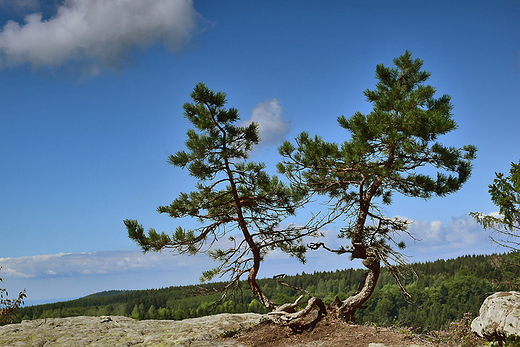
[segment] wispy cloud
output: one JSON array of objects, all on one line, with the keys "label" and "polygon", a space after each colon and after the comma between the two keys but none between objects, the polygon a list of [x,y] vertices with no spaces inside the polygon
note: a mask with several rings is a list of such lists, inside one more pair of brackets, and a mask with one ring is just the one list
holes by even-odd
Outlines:
[{"label": "wispy cloud", "polygon": [[[420,262],[454,258],[468,254],[487,254],[505,252],[509,250],[491,243],[489,230],[484,230],[469,214],[456,217],[452,217],[449,222],[421,220],[415,221],[409,218],[400,216],[395,216],[407,220],[411,223],[408,231],[414,236],[415,240],[404,234],[400,237],[396,237],[397,242],[404,240],[407,246],[401,253],[408,257],[408,262]],[[315,264],[320,264],[323,270],[331,271],[331,267],[343,268],[362,267],[358,261],[350,261],[348,254],[338,256],[320,249],[319,251],[308,251],[307,255],[308,261],[305,267],[298,266],[299,271],[309,271],[304,268],[308,267],[313,271],[321,271]],[[342,246],[349,249],[351,240],[339,239],[337,230],[333,230],[331,225],[328,229],[322,230],[324,238],[318,241],[324,242],[330,249],[338,249]],[[316,242],[316,239],[309,239],[305,242]],[[287,255],[279,255],[283,257]]]},{"label": "wispy cloud", "polygon": [[116,289],[146,289],[193,284],[197,283],[202,271],[210,268],[215,265],[206,255],[190,256],[173,256],[170,252],[142,254],[138,249],[129,251],[111,251],[87,253],[67,253],[10,258],[0,258],[0,277],[5,281],[1,282],[1,288],[6,288],[11,293],[15,293],[25,288],[28,296],[26,303],[33,304],[76,298],[100,291]]},{"label": "wispy cloud", "polygon": [[277,145],[281,143],[289,131],[290,126],[290,122],[282,120],[282,108],[278,99],[274,98],[257,104],[253,110],[251,118],[242,122],[242,125],[248,125],[253,122],[258,123],[261,140],[260,145]]},{"label": "wispy cloud", "polygon": [[86,275],[99,275],[116,274],[142,270],[153,270],[169,268],[173,267],[178,268],[193,266],[193,258],[173,257],[169,252],[143,254],[138,251],[107,251],[105,252],[81,253],[63,253],[51,255],[42,255],[13,258],[0,258],[0,266],[4,266],[0,273],[3,277],[10,278],[36,278],[59,277],[77,276]]},{"label": "wispy cloud", "polygon": [[[143,49],[154,44],[161,44],[174,51],[180,51],[190,39],[197,27],[200,16],[194,9],[192,0],[133,0],[115,1],[93,0],[65,0],[51,19],[42,20],[42,13],[33,13],[26,16],[22,24],[12,21],[7,22],[0,33],[0,67],[19,65],[28,63],[34,67],[57,67],[70,62],[75,62],[93,74],[99,73],[100,68],[120,68],[129,58],[129,52],[134,49]],[[25,5],[30,9],[34,6],[34,1],[24,0]]]},{"label": "wispy cloud", "polygon": [[405,251],[414,256],[414,261],[420,261],[452,258],[467,254],[488,254],[498,252],[505,252],[507,250],[491,243],[489,230],[484,230],[473,218],[468,215],[463,215],[458,217],[452,217],[450,221],[446,224],[437,220],[432,221],[422,220],[414,221],[408,230],[420,241],[414,242],[411,240],[407,240],[408,247]]}]

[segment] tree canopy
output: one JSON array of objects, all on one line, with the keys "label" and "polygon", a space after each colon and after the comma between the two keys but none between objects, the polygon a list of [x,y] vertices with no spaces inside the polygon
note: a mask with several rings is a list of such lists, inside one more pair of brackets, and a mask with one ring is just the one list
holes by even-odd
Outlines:
[{"label": "tree canopy", "polygon": [[[363,92],[367,101],[373,105],[373,110],[367,115],[357,112],[349,118],[338,117],[338,124],[347,131],[349,139],[340,144],[328,142],[319,136],[312,137],[305,131],[295,139],[295,144],[287,141],[278,149],[284,160],[278,166],[278,170],[289,178],[292,183],[312,194],[328,196],[335,219],[340,215],[347,223],[338,236],[351,240],[351,246],[332,250],[322,243],[310,245],[315,248],[322,246],[337,253],[350,253],[353,258],[360,258],[369,270],[358,292],[340,304],[340,314],[347,319],[370,297],[378,277],[381,261],[391,269],[389,258],[403,264],[403,258],[391,245],[404,248],[404,243],[396,240],[396,234],[406,232],[408,225],[406,220],[384,216],[380,204],[391,204],[392,194],[399,193],[406,196],[428,199],[434,196],[445,196],[460,189],[471,175],[471,162],[476,156],[476,147],[468,145],[461,148],[444,146],[437,138],[456,129],[457,125],[452,116],[453,107],[449,94],[435,98],[436,88],[424,84],[430,76],[429,72],[421,70],[424,62],[420,59],[413,59],[409,51],[393,60],[395,67],[389,67],[379,64],[376,69],[376,89]],[[429,166],[437,170],[436,176],[420,172],[418,168]],[[398,272],[393,272],[397,279]]]},{"label": "tree canopy", "polygon": [[[235,125],[240,118],[238,110],[234,108],[225,109],[226,93],[214,92],[199,82],[191,94],[193,102],[184,104],[184,116],[196,127],[187,131],[186,150],[179,151],[167,159],[170,164],[188,170],[190,175],[198,179],[195,191],[180,194],[170,205],[157,207],[157,211],[173,218],[191,217],[197,219],[201,226],[194,229],[188,229],[178,226],[172,234],[156,231],[151,227],[146,235],[143,227],[135,220],[124,220],[129,237],[136,242],[144,252],[171,249],[174,253],[192,255],[202,251],[218,262],[218,266],[203,273],[200,280],[204,281],[227,275],[229,279],[228,285],[223,288],[223,299],[230,289],[239,287],[241,275],[247,274],[249,285],[253,293],[264,306],[274,311],[278,306],[263,294],[256,281],[260,264],[270,251],[278,249],[304,262],[306,248],[302,241],[302,236],[316,233],[317,227],[289,225],[281,228],[280,223],[287,217],[295,214],[297,208],[307,201],[303,191],[285,184],[276,177],[265,173],[265,164],[247,161],[249,152],[260,141],[257,124],[253,123],[245,127]],[[239,232],[240,237],[233,234],[235,230]]]},{"label": "tree canopy", "polygon": [[[191,230],[180,226],[171,234],[156,231],[151,227],[146,235],[143,227],[135,220],[124,220],[129,237],[138,243],[144,252],[169,249],[178,254],[206,253],[220,264],[216,268],[203,272],[202,280],[210,280],[217,276],[229,276],[228,284],[222,289],[224,298],[230,288],[239,288],[241,275],[247,274],[249,287],[262,305],[290,319],[305,315],[315,306],[324,310],[322,301],[310,294],[306,309],[296,312],[301,297],[292,304],[277,305],[263,293],[256,281],[260,264],[271,250],[278,249],[304,262],[307,248],[316,249],[322,247],[337,254],[350,253],[351,257],[361,259],[368,270],[356,292],[344,300],[336,300],[338,315],[348,321],[371,295],[379,278],[381,262],[387,267],[405,296],[409,296],[401,282],[399,265],[406,265],[406,260],[399,250],[406,246],[398,237],[407,232],[409,221],[383,214],[382,205],[391,204],[393,194],[399,193],[405,196],[426,199],[436,196],[442,197],[458,191],[471,175],[471,161],[476,158],[476,148],[471,145],[456,147],[444,146],[438,138],[458,128],[452,116],[453,106],[449,95],[435,96],[436,88],[425,84],[431,73],[422,70],[423,62],[407,52],[393,60],[395,68],[379,64],[376,69],[377,88],[363,92],[367,101],[374,106],[369,114],[357,112],[349,118],[338,116],[338,124],[347,131],[346,140],[340,144],[325,141],[319,136],[312,137],[304,131],[293,142],[287,141],[278,149],[283,159],[276,168],[289,179],[289,185],[266,173],[264,164],[248,161],[248,153],[260,140],[256,123],[243,127],[236,125],[240,118],[236,108],[225,109],[226,95],[221,92],[215,93],[200,82],[191,94],[193,102],[184,104],[185,117],[196,127],[187,132],[186,149],[168,157],[168,163],[186,170],[198,180],[195,191],[183,193],[168,206],[159,206],[157,210],[174,218],[195,217],[201,226]],[[314,217],[304,225],[281,226],[284,221],[317,194],[328,198],[329,214],[318,221]],[[334,250],[321,242],[304,245],[303,236],[319,236],[318,230],[325,224],[341,220],[345,223],[338,236],[350,240],[351,245]],[[232,234],[235,229],[239,236]]]}]

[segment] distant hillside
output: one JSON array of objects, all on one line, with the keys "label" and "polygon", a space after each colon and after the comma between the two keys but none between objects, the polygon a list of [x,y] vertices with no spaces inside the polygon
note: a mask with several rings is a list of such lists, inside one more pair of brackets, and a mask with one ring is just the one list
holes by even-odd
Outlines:
[{"label": "distant hillside", "polygon": [[[366,309],[360,310],[355,314],[357,322],[373,322],[379,324],[391,324],[395,323],[427,329],[437,329],[469,312],[476,316],[483,301],[487,296],[494,292],[514,289],[516,279],[520,278],[520,268],[516,266],[506,266],[502,263],[516,261],[511,254],[485,256],[465,256],[454,259],[412,264],[419,277],[410,276],[403,279],[403,283],[412,296],[416,306],[405,301],[392,277],[386,270],[382,271],[376,290],[366,305]],[[64,302],[26,307],[19,309],[19,318],[24,319],[53,318],[84,315],[89,316],[112,315],[128,316],[138,319],[181,319],[198,317],[218,313],[242,313],[249,312],[266,313],[265,309],[254,297],[245,284],[243,292],[216,307],[212,304],[219,298],[215,295],[201,296],[192,295],[201,288],[221,288],[224,283],[212,283],[199,286],[188,286],[132,291],[108,291],[94,294],[78,299]],[[342,300],[355,291],[365,270],[359,269],[347,269],[330,272],[317,272],[286,277],[284,281],[296,287],[305,289],[314,295],[321,297],[327,303],[331,302],[337,294]],[[273,279],[263,279],[258,282],[266,294],[278,303],[293,301],[300,295],[296,290],[281,285]]]},{"label": "distant hillside", "polygon": [[89,298],[93,298],[110,296],[127,293],[132,292],[132,290],[112,290],[108,291],[105,291],[91,294],[79,299]]}]

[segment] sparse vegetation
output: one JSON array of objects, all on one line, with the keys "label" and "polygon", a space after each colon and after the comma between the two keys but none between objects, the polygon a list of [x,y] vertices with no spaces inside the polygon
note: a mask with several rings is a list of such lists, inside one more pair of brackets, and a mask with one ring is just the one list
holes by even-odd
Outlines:
[{"label": "sparse vegetation", "polygon": [[[2,325],[9,324],[15,321],[17,317],[17,311],[24,302],[23,300],[26,296],[25,289],[19,293],[17,298],[13,299],[9,299],[8,296],[9,295],[6,289],[0,288],[0,326]],[[3,281],[0,277],[0,282]]]},{"label": "sparse vegetation", "polygon": [[473,347],[485,345],[486,341],[483,339],[475,335],[471,330],[472,313],[467,311],[462,318],[450,323],[442,330],[438,330],[430,332],[430,340],[437,343],[440,342],[449,346],[464,347]]}]

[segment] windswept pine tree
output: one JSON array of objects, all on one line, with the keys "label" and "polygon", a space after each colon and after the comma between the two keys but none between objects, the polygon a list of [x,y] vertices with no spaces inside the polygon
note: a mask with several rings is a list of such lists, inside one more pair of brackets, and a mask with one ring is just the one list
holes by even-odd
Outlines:
[{"label": "windswept pine tree", "polygon": [[[340,215],[347,223],[338,236],[351,240],[351,245],[334,250],[319,242],[310,246],[314,248],[322,247],[339,254],[349,253],[351,257],[361,259],[368,271],[360,284],[358,292],[338,303],[338,316],[351,321],[357,308],[361,307],[372,294],[379,276],[381,263],[387,266],[399,283],[399,270],[392,265],[406,263],[399,250],[405,247],[404,243],[398,240],[399,234],[406,233],[409,223],[405,220],[384,216],[380,204],[391,204],[392,194],[399,193],[409,197],[428,199],[434,196],[442,197],[459,190],[471,175],[471,162],[476,156],[476,147],[469,145],[461,148],[447,147],[438,141],[438,137],[456,129],[457,125],[452,116],[453,108],[449,94],[435,99],[435,88],[424,84],[430,76],[430,72],[422,71],[423,60],[413,58],[407,50],[403,55],[393,60],[395,67],[389,67],[379,64],[376,69],[377,84],[375,90],[365,90],[366,100],[374,106],[369,114],[355,113],[350,119],[343,116],[338,118],[339,125],[346,130],[348,139],[340,144],[327,142],[318,136],[312,137],[306,132],[300,134],[295,140],[295,144],[287,141],[278,150],[285,160],[278,165],[279,172],[286,175],[294,185],[311,193],[327,196],[331,205],[332,214]],[[428,165],[439,172],[433,177],[417,170]]]},{"label": "windswept pine tree", "polygon": [[[296,318],[308,312],[316,305],[324,309],[320,299],[309,298],[306,309],[295,313],[296,304],[277,305],[263,293],[257,282],[261,262],[273,249],[278,249],[304,262],[306,247],[301,240],[303,236],[315,234],[319,227],[312,221],[304,226],[289,225],[282,228],[280,224],[288,217],[294,215],[297,209],[308,201],[304,190],[286,185],[276,177],[267,174],[263,163],[247,161],[250,151],[260,141],[257,124],[253,123],[245,127],[236,125],[240,118],[238,110],[234,108],[225,109],[226,94],[212,91],[200,82],[191,94],[193,102],[184,104],[185,117],[196,127],[187,132],[186,151],[179,151],[167,159],[170,164],[188,170],[189,174],[198,179],[195,192],[183,193],[168,206],[158,206],[158,212],[174,218],[193,217],[200,223],[200,227],[188,230],[179,225],[172,234],[156,231],[151,227],[146,235],[143,227],[135,220],[124,220],[129,237],[139,245],[144,252],[170,249],[173,253],[192,255],[205,252],[219,264],[216,268],[204,272],[200,280],[208,281],[216,277],[228,276],[228,283],[222,290],[224,300],[230,289],[238,289],[242,275],[247,275],[247,281],[252,292],[262,305],[289,319]],[[214,243],[228,237],[227,249],[214,249]],[[238,232],[239,236],[234,236],[234,232]]]}]

